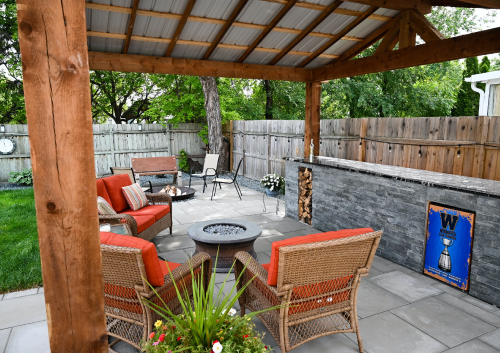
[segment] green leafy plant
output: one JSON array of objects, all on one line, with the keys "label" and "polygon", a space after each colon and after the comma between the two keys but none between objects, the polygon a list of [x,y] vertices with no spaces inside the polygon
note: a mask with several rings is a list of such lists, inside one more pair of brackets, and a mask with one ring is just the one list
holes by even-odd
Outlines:
[{"label": "green leafy plant", "polygon": [[[148,340],[142,344],[142,348],[148,353],[187,352],[200,353],[219,352],[224,351],[224,353],[237,352],[261,353],[272,350],[262,343],[263,335],[255,331],[255,327],[251,320],[255,316],[267,310],[253,312],[248,314],[243,317],[235,316],[236,312],[233,306],[251,281],[242,286],[238,292],[237,284],[240,280],[244,270],[227,294],[224,289],[227,280],[231,272],[228,273],[217,294],[215,288],[215,276],[212,276],[206,289],[203,280],[203,268],[200,276],[195,276],[193,269],[191,267],[192,287],[192,300],[187,289],[181,294],[172,274],[170,273],[183,314],[177,315],[173,314],[157,293],[158,298],[164,303],[162,307],[146,299],[145,303],[165,320],[158,320],[155,324],[156,331],[151,333]],[[276,306],[268,310],[275,310]]]},{"label": "green leafy plant", "polygon": [[33,180],[32,169],[24,169],[20,172],[11,172],[9,173],[10,179],[9,177],[8,182],[14,183],[20,185],[32,186],[33,184]]},{"label": "green leafy plant", "polygon": [[285,183],[285,179],[282,177],[276,174],[269,174],[264,176],[261,180],[261,185],[265,187],[270,189],[272,191],[280,191],[283,187]]},{"label": "green leafy plant", "polygon": [[179,165],[179,169],[183,172],[187,172],[188,173],[190,172],[189,167],[188,155],[186,151],[183,148],[179,153],[179,157],[178,161]]}]

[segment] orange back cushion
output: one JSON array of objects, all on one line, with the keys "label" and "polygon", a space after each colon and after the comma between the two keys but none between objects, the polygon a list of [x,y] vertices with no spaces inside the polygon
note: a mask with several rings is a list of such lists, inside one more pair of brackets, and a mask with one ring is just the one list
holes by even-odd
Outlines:
[{"label": "orange back cushion", "polygon": [[105,200],[111,205],[112,205],[112,202],[111,201],[105,185],[103,179],[98,179],[96,180],[97,192],[97,196],[99,196],[103,198]]},{"label": "orange back cushion", "polygon": [[128,174],[118,174],[120,175],[115,175],[102,179],[110,198],[113,209],[118,212],[121,212],[129,208],[127,201],[122,191],[122,187],[133,185]]},{"label": "orange back cushion", "polygon": [[357,229],[352,229],[320,233],[296,237],[280,241],[273,242],[272,245],[271,257],[268,272],[268,285],[277,286],[279,257],[279,248],[282,246],[287,246],[318,242],[343,238],[368,233],[373,232],[373,229],[369,228],[361,228]]},{"label": "orange back cushion", "polygon": [[117,246],[140,249],[142,250],[142,256],[145,267],[148,282],[153,286],[162,286],[164,283],[164,275],[162,267],[158,258],[156,249],[154,244],[139,238],[106,232],[101,232],[101,244]]}]

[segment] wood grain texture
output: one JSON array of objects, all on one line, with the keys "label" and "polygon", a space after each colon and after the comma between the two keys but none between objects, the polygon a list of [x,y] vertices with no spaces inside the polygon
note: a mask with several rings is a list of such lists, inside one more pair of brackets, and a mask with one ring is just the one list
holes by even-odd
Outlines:
[{"label": "wood grain texture", "polygon": [[165,54],[165,57],[170,57],[183,30],[189,16],[197,0],[189,0],[185,8],[182,16],[178,23],[174,34],[169,45]]},{"label": "wood grain texture", "polygon": [[28,120],[34,181],[35,202],[50,346],[52,352],[107,352],[107,338],[104,311],[104,297],[96,196],[88,58],[84,1],[75,0],[18,0],[17,5],[20,43],[22,58],[26,111]]},{"label": "wood grain texture", "polygon": [[424,44],[394,51],[377,54],[370,57],[342,62],[340,62],[341,58],[337,59],[338,63],[314,69],[313,70],[314,79],[320,81],[356,76],[375,72],[379,72],[435,63],[500,52],[500,28],[495,28],[489,30]]},{"label": "wood grain texture", "polygon": [[140,1],[141,0],[134,0],[134,1],[130,18],[127,30],[126,37],[124,45],[123,54],[127,54],[131,39],[132,35],[138,8]]},{"label": "wood grain texture", "polygon": [[312,139],[314,146],[313,154],[318,157],[320,150],[320,134],[321,102],[321,82],[307,82],[306,85],[305,125],[304,142],[304,157],[308,159],[310,152],[310,144]]},{"label": "wood grain texture", "polygon": [[157,57],[123,54],[93,52],[89,52],[88,55],[90,70],[97,70],[169,74],[219,77],[240,78],[263,79],[306,82],[310,80],[311,72],[309,69],[269,66],[263,65],[244,64],[212,61]]}]

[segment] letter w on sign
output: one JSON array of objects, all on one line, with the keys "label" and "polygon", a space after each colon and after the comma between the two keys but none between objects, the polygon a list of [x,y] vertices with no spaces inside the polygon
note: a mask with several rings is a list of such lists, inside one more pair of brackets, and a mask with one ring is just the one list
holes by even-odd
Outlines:
[{"label": "letter w on sign", "polygon": [[459,217],[455,215],[445,214],[447,213],[442,213],[440,214],[441,218],[442,228],[444,229],[448,229],[448,227],[450,231],[454,231],[459,218]]}]

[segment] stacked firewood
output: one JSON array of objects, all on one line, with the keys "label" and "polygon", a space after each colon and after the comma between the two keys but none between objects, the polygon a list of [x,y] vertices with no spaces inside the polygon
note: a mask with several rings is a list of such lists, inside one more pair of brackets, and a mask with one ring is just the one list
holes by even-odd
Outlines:
[{"label": "stacked firewood", "polygon": [[181,191],[174,186],[167,185],[169,186],[167,186],[158,192],[161,194],[165,193],[171,196],[177,196],[179,193]]},{"label": "stacked firewood", "polygon": [[299,219],[305,223],[311,225],[312,221],[312,171],[306,168],[302,169],[299,172]]}]

